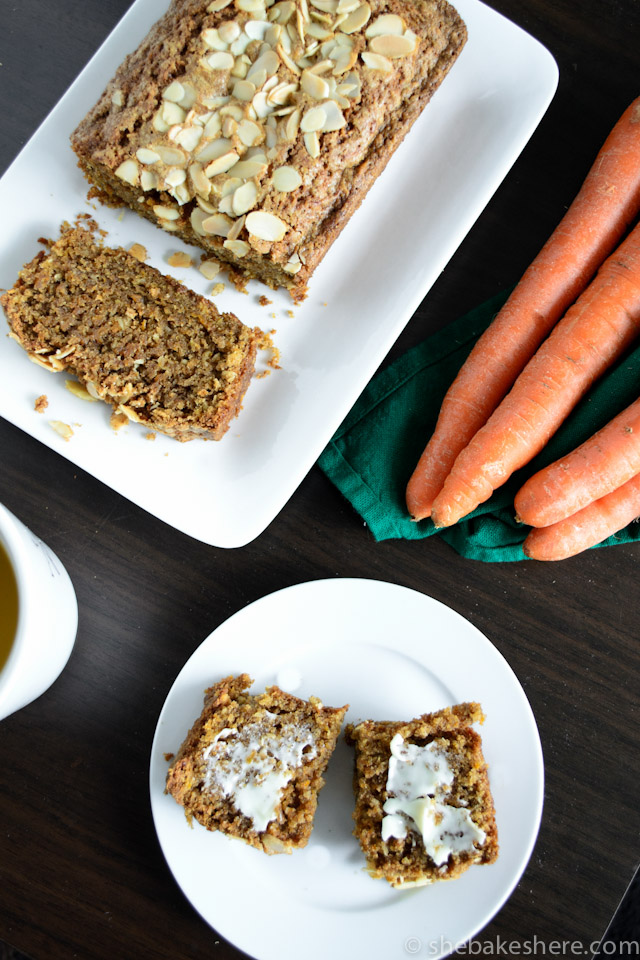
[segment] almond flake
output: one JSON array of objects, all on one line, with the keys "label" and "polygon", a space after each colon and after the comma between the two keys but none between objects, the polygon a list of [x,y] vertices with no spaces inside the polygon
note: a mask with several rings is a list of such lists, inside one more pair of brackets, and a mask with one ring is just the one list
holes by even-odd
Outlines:
[{"label": "almond flake", "polygon": [[287,224],[282,221],[279,217],[264,211],[255,211],[248,214],[245,225],[249,233],[259,239],[270,242],[276,242],[282,240],[288,229]]},{"label": "almond flake", "polygon": [[206,176],[200,163],[195,162],[190,165],[188,169],[190,180],[195,192],[202,195],[206,198],[209,194],[211,187],[210,181]]},{"label": "almond flake", "polygon": [[184,152],[178,148],[163,146],[165,145],[155,145],[154,148],[159,155],[164,164],[174,166],[181,166],[186,164],[188,158]]},{"label": "almond flake", "polygon": [[377,17],[367,28],[365,32],[365,38],[371,38],[382,35],[402,35],[405,30],[405,24],[401,17],[395,14],[384,14]]},{"label": "almond flake", "polygon": [[387,73],[391,72],[393,70],[393,66],[391,60],[379,54],[366,51],[362,51],[361,57],[365,65],[371,69]]},{"label": "almond flake", "polygon": [[258,192],[256,185],[251,179],[233,193],[232,203],[233,211],[236,216],[240,216],[253,208],[257,202]]},{"label": "almond flake", "polygon": [[143,164],[153,164],[159,162],[161,158],[159,154],[153,150],[146,148],[139,148],[136,152],[137,159]]},{"label": "almond flake", "polygon": [[263,141],[265,134],[263,128],[257,123],[248,119],[243,119],[238,126],[236,133],[241,142],[247,147],[251,147]]},{"label": "almond flake", "polygon": [[214,159],[205,169],[206,176],[210,178],[222,173],[225,173],[233,167],[239,160],[239,156],[236,152],[232,150]]},{"label": "almond flake", "polygon": [[58,420],[52,420],[48,422],[52,428],[61,436],[64,441],[69,441],[74,434],[73,429],[67,424]]},{"label": "almond flake", "polygon": [[191,226],[195,233],[201,236],[205,236],[206,233],[202,225],[207,218],[207,214],[202,210],[196,207],[191,211],[190,218]]},{"label": "almond flake", "polygon": [[371,8],[367,2],[361,4],[342,21],[339,26],[340,31],[346,34],[352,34],[362,29],[371,17]]},{"label": "almond flake", "polygon": [[265,15],[265,4],[264,0],[235,0],[236,6],[239,10],[251,13],[262,14],[261,20]]},{"label": "almond flake", "polygon": [[346,125],[346,120],[340,108],[336,102],[332,100],[328,100],[322,105],[326,118],[321,130],[324,132],[331,132],[340,129]]},{"label": "almond flake", "polygon": [[224,51],[217,51],[206,57],[209,67],[213,70],[231,70],[234,65],[234,58],[231,53]]},{"label": "almond flake", "polygon": [[169,101],[164,101],[160,111],[161,117],[164,122],[170,126],[181,123],[183,122],[186,116],[186,111],[176,103]]},{"label": "almond flake", "polygon": [[168,170],[164,177],[165,183],[170,187],[177,187],[186,181],[186,172],[183,168],[177,167],[173,167]]},{"label": "almond flake", "polygon": [[315,160],[320,154],[320,146],[318,134],[315,130],[304,134],[304,141],[305,147],[310,156]]},{"label": "almond flake", "polygon": [[301,78],[301,89],[305,92],[313,99],[320,100],[326,99],[330,93],[330,87],[326,80],[307,70],[303,70]]},{"label": "almond flake", "polygon": [[231,141],[225,138],[218,138],[199,146],[195,152],[195,158],[202,163],[206,163],[216,159],[229,151],[232,147]]},{"label": "almond flake", "polygon": [[293,141],[296,139],[299,129],[301,114],[299,109],[296,109],[288,118],[285,124],[284,131],[285,136],[288,141]]},{"label": "almond flake", "polygon": [[201,38],[207,48],[210,49],[220,51],[227,51],[228,45],[219,35],[218,28],[208,28],[202,31]]},{"label": "almond flake", "polygon": [[185,90],[182,84],[176,80],[171,83],[162,93],[162,99],[178,103],[182,100],[185,94]]},{"label": "almond flake", "polygon": [[327,119],[324,107],[319,105],[306,111],[302,117],[300,123],[300,130],[304,133],[308,133],[322,129]]},{"label": "almond flake", "polygon": [[239,237],[244,225],[246,219],[245,215],[240,215],[239,219],[236,220],[230,230],[227,239],[230,240],[234,240]]},{"label": "almond flake", "polygon": [[236,257],[241,258],[245,256],[250,250],[250,245],[245,241],[236,239],[234,240],[224,240],[223,246],[231,251]]},{"label": "almond flake", "polygon": [[219,213],[204,219],[201,224],[203,231],[207,234],[224,237],[227,237],[233,224],[231,218]]},{"label": "almond flake", "polygon": [[96,402],[97,398],[93,397],[82,383],[74,380],[65,380],[65,388],[77,398],[90,402]]},{"label": "almond flake", "polygon": [[120,164],[114,172],[117,177],[133,186],[139,186],[139,167],[137,161],[134,159],[127,159]]},{"label": "almond flake", "polygon": [[233,87],[232,94],[236,99],[250,102],[253,98],[256,92],[256,87],[254,83],[247,79],[238,79]]},{"label": "almond flake", "polygon": [[212,0],[207,7],[207,12],[217,12],[221,10],[230,5],[233,0]]},{"label": "almond flake", "polygon": [[240,160],[233,168],[233,175],[241,178],[245,181],[253,178],[262,176],[267,171],[267,164],[255,159]]},{"label": "almond flake", "polygon": [[214,279],[218,275],[222,268],[221,262],[214,260],[205,260],[200,264],[198,269],[205,278],[210,281]]},{"label": "almond flake", "polygon": [[123,107],[125,102],[124,92],[120,89],[118,89],[113,92],[111,99],[112,104],[117,107]]},{"label": "almond flake", "polygon": [[297,170],[291,166],[281,166],[274,171],[271,181],[273,188],[279,192],[289,192],[298,188],[302,183],[302,178]]},{"label": "almond flake", "polygon": [[175,141],[189,153],[193,152],[202,138],[203,134],[203,128],[196,125],[181,128],[175,137]]},{"label": "almond flake", "polygon": [[218,27],[218,33],[221,40],[226,43],[229,44],[233,43],[240,35],[241,31],[241,26],[235,21],[231,20],[223,23]]},{"label": "almond flake", "polygon": [[301,75],[301,70],[289,55],[289,54],[285,49],[282,43],[279,43],[276,48],[277,52],[284,64],[294,75]]},{"label": "almond flake", "polygon": [[408,55],[414,52],[415,46],[414,40],[410,37],[402,35],[385,34],[373,37],[369,43],[369,49],[373,52],[391,59],[397,59]]},{"label": "almond flake", "polygon": [[154,205],[153,210],[157,217],[162,220],[173,221],[179,219],[180,213],[175,207],[160,205]]},{"label": "almond flake", "polygon": [[158,185],[158,176],[153,172],[145,169],[141,172],[140,179],[140,185],[145,192],[156,189]]}]

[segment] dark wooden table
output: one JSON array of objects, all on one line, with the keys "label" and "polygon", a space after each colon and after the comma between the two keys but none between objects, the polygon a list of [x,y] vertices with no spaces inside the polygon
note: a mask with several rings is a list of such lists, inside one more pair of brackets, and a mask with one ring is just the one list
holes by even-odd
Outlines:
[{"label": "dark wooden table", "polygon": [[[79,602],[79,630],[75,650],[64,674],[40,700],[2,722],[0,731],[0,938],[37,960],[234,957],[240,954],[216,935],[185,901],[163,860],[151,820],[147,784],[150,747],[158,715],[172,681],[194,648],[229,615],[271,591],[306,580],[339,576],[379,578],[424,591],[464,615],[490,638],[514,668],[536,713],[547,766],[543,824],[530,864],[510,900],[478,938],[486,944],[579,941],[586,951],[603,933],[640,856],[638,693],[640,677],[637,545],[591,552],[558,564],[484,564],[462,559],[440,540],[374,543],[361,521],[316,466],[312,469],[286,507],[257,541],[231,552],[197,543],[147,514],[5,421],[0,419],[0,499],[60,555],[74,582]],[[493,0],[493,6],[537,37],[554,54],[560,69],[559,91],[524,152],[394,347],[392,357],[516,280],[559,219],[615,119],[638,93],[639,3],[632,0]],[[0,171],[7,166],[127,8],[130,0],[26,0],[4,4],[0,37]]]}]

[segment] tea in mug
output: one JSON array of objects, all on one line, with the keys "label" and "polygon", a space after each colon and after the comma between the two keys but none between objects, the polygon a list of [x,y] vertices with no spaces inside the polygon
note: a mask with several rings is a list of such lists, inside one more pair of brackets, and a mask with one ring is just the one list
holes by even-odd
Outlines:
[{"label": "tea in mug", "polygon": [[0,671],[4,667],[9,655],[16,633],[18,618],[18,593],[15,575],[8,556],[0,543]]}]

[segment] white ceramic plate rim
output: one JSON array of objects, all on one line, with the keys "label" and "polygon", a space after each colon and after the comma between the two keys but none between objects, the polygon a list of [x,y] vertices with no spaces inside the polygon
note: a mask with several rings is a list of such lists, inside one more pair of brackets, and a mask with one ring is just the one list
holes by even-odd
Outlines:
[{"label": "white ceramic plate rim", "polygon": [[[216,300],[220,309],[233,311],[248,324],[275,330],[283,368],[251,384],[241,414],[221,443],[177,443],[159,435],[151,444],[142,425],[131,424],[114,434],[105,405],[82,402],[65,389],[64,376],[53,376],[30,362],[15,342],[2,339],[0,350],[0,414],[150,513],[196,539],[220,547],[239,547],[258,536],[282,509],[317,458],[513,164],[542,117],[557,87],[557,66],[547,50],[521,29],[477,0],[462,0],[456,5],[468,26],[469,40],[450,73],[313,277],[307,301],[293,311],[288,295],[251,283],[248,297],[228,286]],[[0,239],[0,286],[11,287],[21,266],[36,254],[38,236],[56,236],[61,222],[88,211],[108,233],[109,244],[145,244],[151,265],[180,278],[200,294],[212,289],[195,268],[188,271],[168,267],[167,257],[173,250],[195,251],[133,214],[87,204],[87,187],[68,144],[68,137],[109,80],[125,53],[134,48],[158,16],[158,0],[137,0],[0,181],[3,227]],[[75,434],[67,443],[51,428],[50,419],[70,424]],[[46,393],[50,403],[44,417],[34,411],[35,398]],[[273,304],[261,307],[258,296],[266,291]]]},{"label": "white ceramic plate rim", "polygon": [[[247,606],[220,625],[193,653],[173,684],[160,715],[151,751],[150,772],[151,808],[161,848],[178,885],[192,905],[218,933],[257,960],[298,960],[302,938],[308,960],[334,955],[366,956],[371,960],[394,960],[410,953],[439,958],[478,933],[506,901],[526,867],[538,833],[543,801],[543,760],[536,722],[522,687],[503,656],[472,624],[443,604],[417,591],[383,581],[346,578],[306,582],[275,592]],[[496,864],[473,868],[454,882],[402,893],[366,876],[357,842],[351,835],[351,752],[341,739],[326,774],[327,785],[321,793],[315,827],[308,847],[288,857],[268,857],[240,842],[186,823],[182,810],[164,791],[168,753],[174,752],[201,708],[203,689],[224,676],[249,671],[257,690],[288,677],[303,677],[297,695],[317,695],[333,706],[351,703],[346,722],[362,719],[403,719],[456,702],[479,700],[488,719],[480,729],[497,812],[500,854]],[[393,689],[394,677],[403,689]]]}]

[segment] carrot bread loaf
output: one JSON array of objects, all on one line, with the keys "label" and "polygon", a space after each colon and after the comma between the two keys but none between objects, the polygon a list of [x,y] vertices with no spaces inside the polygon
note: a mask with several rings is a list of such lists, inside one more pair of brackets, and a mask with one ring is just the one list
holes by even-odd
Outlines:
[{"label": "carrot bread loaf", "polygon": [[71,139],[81,167],[100,199],[111,205],[126,204],[160,226],[225,261],[247,278],[257,278],[272,287],[288,287],[294,299],[303,299],[309,277],[450,69],[466,40],[466,27],[455,10],[444,0],[175,0],[135,52],[125,60],[98,102],[75,131]]},{"label": "carrot bread loaf", "polygon": [[0,298],[9,321],[11,335],[22,345],[31,358],[52,371],[65,370],[76,376],[93,398],[109,402],[118,413],[182,441],[197,437],[220,440],[237,414],[253,372],[259,332],[246,327],[233,314],[220,314],[212,303],[122,249],[103,247],[90,229],[64,224],[59,238],[24,267],[15,286]]},{"label": "carrot bread loaf", "polygon": [[354,833],[358,837],[371,876],[386,879],[393,887],[404,888],[456,877],[474,863],[492,863],[498,856],[498,844],[494,808],[479,736],[469,725],[484,720],[480,705],[466,702],[405,723],[367,721],[346,727],[346,739],[356,750],[354,785],[356,800]]},{"label": "carrot bread loaf", "polygon": [[269,854],[287,852],[306,845],[312,829],[318,793],[324,782],[322,776],[336,743],[347,706],[337,709],[326,707],[315,697],[306,702],[273,686],[257,696],[246,693],[253,681],[246,673],[236,677],[227,677],[206,691],[203,711],[192,727],[168,771],[166,789],[183,807],[188,820],[194,818],[206,828],[239,838]]}]

